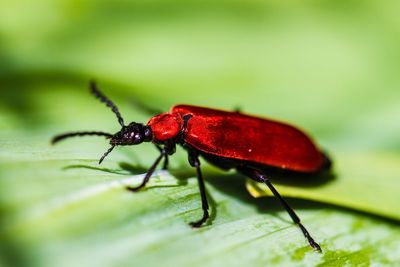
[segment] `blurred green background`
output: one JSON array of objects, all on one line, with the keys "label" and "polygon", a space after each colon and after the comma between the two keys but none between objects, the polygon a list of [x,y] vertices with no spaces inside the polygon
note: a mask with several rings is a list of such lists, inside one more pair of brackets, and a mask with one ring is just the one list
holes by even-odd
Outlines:
[{"label": "blurred green background", "polygon": [[[280,266],[343,266],[394,265],[400,261],[399,201],[400,181],[400,21],[398,1],[251,1],[107,1],[12,1],[0,0],[0,265],[5,266]],[[168,110],[173,104],[184,103],[227,109],[241,108],[245,112],[286,121],[306,129],[333,158],[335,181],[325,186],[324,194],[316,194],[318,186],[311,190],[277,183],[283,194],[293,197],[289,200],[325,252],[319,255],[310,249],[301,234],[274,200],[269,198],[255,199],[246,191],[245,178],[221,172],[204,163],[208,191],[211,197],[213,217],[210,224],[199,230],[191,230],[186,224],[201,215],[199,196],[195,177],[182,150],[171,161],[171,172],[157,172],[148,189],[137,194],[128,193],[122,185],[139,181],[141,176],[156,157],[157,151],[150,145],[116,149],[100,167],[96,163],[108,146],[101,138],[74,139],[51,148],[48,140],[57,133],[76,130],[118,131],[118,124],[113,114],[87,92],[87,83],[92,78],[97,80],[101,89],[116,102],[126,121],[146,122],[150,117],[134,107],[134,99],[161,110]]]}]

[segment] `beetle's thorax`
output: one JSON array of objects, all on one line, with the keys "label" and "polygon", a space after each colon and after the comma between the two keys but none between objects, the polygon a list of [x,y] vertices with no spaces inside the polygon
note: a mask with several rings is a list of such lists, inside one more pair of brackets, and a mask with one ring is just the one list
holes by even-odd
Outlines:
[{"label": "beetle's thorax", "polygon": [[167,140],[172,139],[178,136],[183,128],[183,120],[180,114],[167,112],[168,113],[163,113],[153,117],[150,119],[147,125],[151,128],[153,140],[162,142]]}]

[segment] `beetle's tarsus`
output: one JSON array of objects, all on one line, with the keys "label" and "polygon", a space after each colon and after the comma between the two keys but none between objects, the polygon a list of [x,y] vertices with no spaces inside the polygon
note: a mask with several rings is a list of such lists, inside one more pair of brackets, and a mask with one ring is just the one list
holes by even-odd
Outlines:
[{"label": "beetle's tarsus", "polygon": [[128,186],[125,188],[129,191],[133,192],[137,192],[141,189],[145,187],[144,185],[139,185],[141,186],[133,187]]},{"label": "beetle's tarsus", "polygon": [[304,226],[299,222],[297,224],[300,228],[310,245],[314,250],[321,253],[322,251],[321,247],[320,246],[311,236]]},{"label": "beetle's tarsus", "polygon": [[202,218],[199,220],[194,222],[190,222],[189,225],[194,228],[198,228],[202,226],[207,220],[209,218],[209,214],[208,211],[205,211]]},{"label": "beetle's tarsus", "polygon": [[316,252],[322,253],[322,249],[321,249],[320,245],[313,240],[310,242],[309,240],[310,244]]}]

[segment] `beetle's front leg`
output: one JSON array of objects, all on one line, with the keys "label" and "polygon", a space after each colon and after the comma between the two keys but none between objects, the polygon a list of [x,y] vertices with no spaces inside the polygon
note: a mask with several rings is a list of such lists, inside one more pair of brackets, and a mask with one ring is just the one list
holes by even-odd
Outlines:
[{"label": "beetle's front leg", "polygon": [[156,160],[147,172],[142,182],[139,186],[135,187],[129,187],[131,186],[125,187],[130,191],[135,192],[142,188],[146,185],[150,178],[153,173],[163,157],[166,157],[164,156],[168,154],[167,153],[164,148],[160,151],[160,155],[159,155]]},{"label": "beetle's front leg", "polygon": [[[164,160],[163,168],[161,169],[166,170],[168,169],[169,160],[168,153],[165,153]],[[161,152],[163,149],[158,145],[156,145],[157,149]]]},{"label": "beetle's front leg", "polygon": [[193,222],[190,223],[191,226],[197,228],[201,226],[204,222],[206,222],[209,217],[209,213],[208,211],[209,207],[206,194],[205,186],[200,167],[200,162],[199,160],[197,151],[193,150],[189,150],[188,155],[188,159],[191,166],[196,168],[197,175],[200,192],[202,205],[203,215],[201,219],[197,221]]}]

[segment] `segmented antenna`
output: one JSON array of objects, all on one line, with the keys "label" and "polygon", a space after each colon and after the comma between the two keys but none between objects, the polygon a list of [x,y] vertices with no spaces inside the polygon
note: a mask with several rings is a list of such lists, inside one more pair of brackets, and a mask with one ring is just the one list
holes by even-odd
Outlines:
[{"label": "segmented antenna", "polygon": [[86,135],[93,136],[104,136],[107,138],[112,138],[113,135],[108,133],[96,131],[85,131],[81,132],[71,132],[63,134],[58,135],[53,138],[51,142],[53,144],[57,143],[58,142],[67,138],[81,136],[88,136]]},{"label": "segmented antenna", "polygon": [[109,107],[110,107],[113,112],[114,112],[118,119],[118,121],[122,128],[123,126],[124,128],[124,121],[118,109],[114,103],[110,100],[102,93],[98,90],[95,82],[94,81],[90,81],[89,88],[90,86],[90,90],[94,96],[104,103]]},{"label": "segmented antenna", "polygon": [[113,146],[109,148],[100,159],[99,162],[99,164],[101,164],[105,157],[113,150],[115,146]]}]

